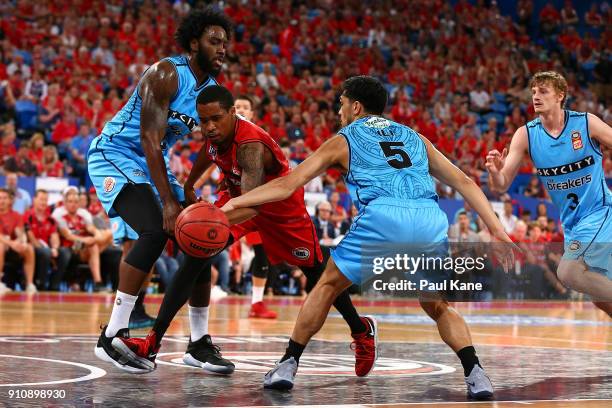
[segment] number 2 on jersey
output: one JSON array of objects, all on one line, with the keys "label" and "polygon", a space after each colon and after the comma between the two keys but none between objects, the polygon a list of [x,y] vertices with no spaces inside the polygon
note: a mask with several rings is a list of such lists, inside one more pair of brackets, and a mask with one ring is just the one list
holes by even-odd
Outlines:
[{"label": "number 2 on jersey", "polygon": [[386,162],[391,166],[397,169],[407,168],[413,165],[406,151],[401,148],[405,145],[401,142],[379,142],[380,145],[385,157],[389,158],[394,156],[398,156],[402,159],[392,158]]}]

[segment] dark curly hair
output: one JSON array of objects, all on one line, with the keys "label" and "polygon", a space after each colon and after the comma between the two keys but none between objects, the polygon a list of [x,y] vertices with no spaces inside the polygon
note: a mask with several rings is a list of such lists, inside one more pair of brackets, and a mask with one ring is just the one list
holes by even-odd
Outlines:
[{"label": "dark curly hair", "polygon": [[182,20],[175,33],[175,40],[186,52],[190,52],[191,48],[190,44],[193,39],[199,39],[207,28],[211,26],[218,26],[223,27],[229,40],[233,32],[233,24],[230,18],[221,11],[215,8],[209,6],[201,10],[196,10],[190,13]]},{"label": "dark curly hair", "polygon": [[388,98],[388,93],[380,81],[370,76],[356,76],[346,79],[342,85],[343,95],[350,100],[360,102],[363,106],[366,112],[375,115],[380,115],[384,112]]}]

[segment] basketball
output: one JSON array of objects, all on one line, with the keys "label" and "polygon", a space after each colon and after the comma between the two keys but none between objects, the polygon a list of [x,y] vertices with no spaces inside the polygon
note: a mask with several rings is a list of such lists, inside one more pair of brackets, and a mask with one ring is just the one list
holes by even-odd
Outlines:
[{"label": "basketball", "polygon": [[201,202],[192,205],[184,209],[177,218],[175,226],[175,237],[181,249],[187,254],[195,257],[202,258],[212,257],[221,251],[227,242],[230,234],[229,222],[226,216],[220,209],[209,203],[205,202]]}]

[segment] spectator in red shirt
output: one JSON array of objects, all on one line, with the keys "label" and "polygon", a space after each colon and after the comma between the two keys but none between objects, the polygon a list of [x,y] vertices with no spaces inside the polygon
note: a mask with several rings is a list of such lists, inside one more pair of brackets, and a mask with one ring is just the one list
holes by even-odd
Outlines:
[{"label": "spectator in red shirt", "polygon": [[542,9],[539,16],[541,28],[543,33],[549,35],[553,33],[561,21],[561,16],[550,0]]},{"label": "spectator in red shirt", "polygon": [[63,163],[59,159],[57,148],[53,145],[48,145],[43,148],[43,156],[40,162],[36,163],[37,169],[39,176],[44,177],[64,177],[64,167]]},{"label": "spectator in red shirt", "polygon": [[44,135],[39,132],[35,132],[29,141],[30,145],[30,151],[28,157],[32,163],[36,164],[42,160],[43,155],[44,139]]},{"label": "spectator in red shirt", "polygon": [[16,154],[16,150],[15,143],[16,135],[13,123],[7,123],[6,125],[0,126],[0,130],[2,131],[2,136],[0,142],[0,162],[3,166],[5,161]]},{"label": "spectator in red shirt", "polygon": [[561,11],[561,17],[564,25],[578,25],[579,21],[578,15],[572,4],[572,0],[566,0],[563,8]]},{"label": "spectator in red shirt", "polygon": [[599,28],[603,26],[604,22],[603,18],[597,9],[598,4],[596,2],[592,2],[589,11],[586,12],[585,17],[585,22],[590,26],[595,28]]},{"label": "spectator in red shirt", "polygon": [[64,117],[56,124],[54,129],[51,135],[51,139],[53,143],[58,144],[69,141],[71,139],[78,133],[78,127],[76,121],[76,116],[74,112],[70,109],[68,109]]},{"label": "spectator in red shirt", "polygon": [[52,259],[56,262],[57,269],[53,272],[49,286],[50,290],[58,291],[60,283],[65,273],[71,254],[69,249],[64,247],[60,247],[60,239],[57,224],[51,216],[50,210],[48,204],[48,191],[40,189],[35,192],[32,209],[28,211],[24,214],[24,226],[29,242],[33,247],[35,252],[36,266],[35,279],[38,287],[46,288],[47,273],[51,264]]},{"label": "spectator in red shirt", "polygon": [[3,271],[6,261],[23,264],[23,271],[25,276],[26,288],[26,293],[36,293],[37,289],[34,283],[34,276],[35,258],[33,246],[28,244],[24,229],[23,219],[20,214],[12,210],[12,196],[10,191],[4,188],[0,188],[0,271]]},{"label": "spectator in red shirt", "polygon": [[36,166],[32,163],[28,157],[30,153],[29,141],[22,141],[19,147],[15,156],[9,157],[4,164],[4,168],[5,172],[9,172],[16,173],[21,176],[36,176]]},{"label": "spectator in red shirt", "polygon": [[72,250],[72,254],[77,256],[80,261],[88,263],[94,283],[94,291],[98,292],[107,291],[102,281],[100,267],[100,247],[96,242],[102,240],[101,234],[93,224],[93,220],[91,214],[86,210],[79,207],[79,196],[77,191],[73,190],[69,190],[64,196],[64,207],[56,209],[52,215],[57,223],[61,238],[61,246]]}]

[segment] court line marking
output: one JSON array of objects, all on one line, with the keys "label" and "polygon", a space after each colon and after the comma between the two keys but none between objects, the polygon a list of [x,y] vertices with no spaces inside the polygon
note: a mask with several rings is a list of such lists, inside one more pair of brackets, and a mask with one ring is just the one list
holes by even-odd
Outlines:
[{"label": "court line marking", "polygon": [[380,406],[417,406],[430,405],[434,406],[443,405],[464,405],[485,404],[489,404],[492,406],[502,403],[527,404],[534,404],[546,402],[561,403],[603,402],[612,401],[612,399],[560,399],[556,400],[550,399],[545,399],[541,400],[525,400],[521,401],[515,400],[502,400],[480,401],[456,401],[444,402],[440,401],[424,402],[390,403],[378,403],[356,404],[344,404],[332,405],[328,404],[314,405],[283,405],[241,406],[241,408],[275,408],[279,407],[292,408],[316,408],[324,406],[331,406],[335,408],[371,407]]},{"label": "court line marking", "polygon": [[[533,348],[559,350],[569,350],[576,351],[576,349],[571,347],[558,347],[548,346],[526,345],[515,344],[491,343],[480,343],[477,345],[495,347]],[[99,333],[39,333],[35,334],[20,335],[19,337],[51,336],[57,338],[74,336],[75,337],[95,336],[95,338],[99,337]],[[401,340],[396,340],[378,341],[383,344],[388,343],[413,344],[444,344],[441,340],[434,342],[423,340]],[[185,340],[177,339],[178,336],[185,339],[189,338],[187,334],[172,334],[170,338],[164,337],[164,340],[175,343],[189,343]],[[215,334],[215,337],[249,337],[249,334]],[[323,339],[316,336],[312,340],[324,342],[341,343],[345,342],[344,340],[328,339]],[[284,337],[288,340],[291,334],[283,333],[266,333],[265,337],[277,336]],[[590,349],[579,349],[583,351],[601,353],[610,353],[612,350]],[[9,337],[18,337],[11,334],[4,335],[0,334],[0,336]],[[134,337],[144,337],[144,333]],[[432,329],[432,332],[438,332]],[[543,341],[547,338],[541,338]],[[256,335],[252,337],[258,338]],[[67,339],[66,341],[71,341]]]},{"label": "court line marking", "polygon": [[0,354],[0,358],[12,358],[43,361],[63,364],[70,365],[86,369],[90,371],[88,375],[70,379],[42,382],[25,383],[5,384],[0,384],[0,387],[13,387],[32,386],[49,385],[73,383],[93,380],[104,376],[108,373],[106,371],[98,367],[85,364],[62,360],[50,359],[34,357]]},{"label": "court line marking", "polygon": [[[236,372],[255,373],[260,374],[269,371],[272,366],[264,368],[263,364],[267,361],[272,363],[277,360],[276,352],[240,351],[226,350],[224,354],[230,358],[237,358],[237,361],[243,361],[249,357],[262,364],[262,369],[240,368],[236,368]],[[400,360],[409,363],[415,363],[421,366],[432,366],[439,369],[438,371],[424,372],[416,372],[400,374],[391,374],[384,372],[390,370],[379,369],[374,377],[380,378],[385,377],[404,377],[427,376],[441,375],[454,373],[458,370],[451,366],[443,364],[409,359],[396,358],[387,358],[387,360]],[[178,351],[174,352],[166,352],[157,354],[158,359],[156,360],[158,365],[165,365],[196,369],[201,371],[201,368],[192,366],[179,362],[181,356],[183,352]],[[328,357],[333,358],[350,359],[352,363],[353,356],[338,354],[314,353],[304,357],[305,362],[313,360],[317,363],[321,363],[320,359]],[[338,372],[333,374],[310,371],[300,372],[300,375],[307,376],[322,376],[351,377],[355,376],[353,372],[346,370],[346,372]],[[179,356],[168,361],[159,358],[173,355]],[[397,368],[389,371],[402,370],[408,370]],[[411,369],[413,370],[420,367],[416,367]]]},{"label": "court line marking", "polygon": [[[83,337],[86,336],[94,336],[99,337],[99,332],[94,333],[49,333],[23,334],[18,335],[12,334],[4,334],[0,333],[0,336],[7,337],[25,337],[48,336],[58,337],[71,336]],[[575,348],[569,347],[558,347],[530,345],[490,343],[478,343],[481,345],[507,347],[519,347],[538,348],[562,350],[575,350]],[[391,340],[379,340],[380,343],[403,343],[444,344],[441,340],[434,343],[430,341],[422,341],[405,339]],[[603,345],[612,345],[612,342],[589,342],[584,340],[556,339],[557,341],[574,342],[582,342]],[[252,337],[257,338],[257,336],[249,336],[249,334],[215,334],[214,337]],[[263,337],[278,336],[289,338],[290,333],[267,332]],[[554,338],[527,336],[519,336],[513,338],[522,339],[555,340]],[[343,340],[325,339],[314,336],[313,340],[328,342],[343,342]],[[604,352],[612,352],[612,350],[588,349],[580,349],[581,351]],[[420,331],[432,333],[437,333],[437,330],[415,329],[410,328],[409,331]],[[478,333],[484,336],[513,337],[508,335],[499,335],[483,333]],[[168,336],[188,338],[188,334],[172,334]],[[176,339],[163,339],[173,342],[184,342]],[[409,329],[391,328],[393,330],[407,330]],[[144,335],[132,337],[144,337]],[[478,332],[472,332],[473,335]],[[384,331],[390,330],[385,328]]]},{"label": "court line marking", "polygon": [[[607,346],[612,344],[612,342],[601,342],[585,340],[578,340],[548,337],[529,336],[491,333],[476,331],[471,331],[472,335],[486,336],[491,337],[513,337],[519,339],[550,341],[573,344],[580,343],[584,344],[601,345]],[[383,331],[416,331],[428,333],[437,333],[437,329],[416,328],[411,326],[409,330],[407,327],[385,327]],[[275,323],[285,323],[293,325],[295,321],[276,320],[278,321]],[[223,318],[216,318],[210,320],[231,321],[235,321],[235,319]],[[327,326],[345,326],[342,324],[326,323]],[[86,314],[90,315],[90,313],[84,312],[74,312],[70,314]],[[55,312],[50,310],[46,312],[55,314]],[[521,327],[529,327],[527,326],[518,326]],[[22,326],[22,322],[18,324]],[[40,312],[45,313],[45,311]]]}]

